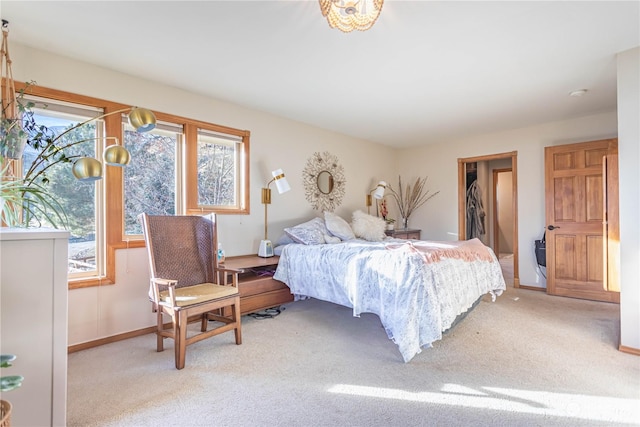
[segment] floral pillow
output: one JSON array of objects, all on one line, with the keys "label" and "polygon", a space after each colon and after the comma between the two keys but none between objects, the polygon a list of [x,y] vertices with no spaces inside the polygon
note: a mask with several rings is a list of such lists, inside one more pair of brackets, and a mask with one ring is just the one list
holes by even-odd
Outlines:
[{"label": "floral pillow", "polygon": [[317,217],[313,219],[298,225],[284,229],[285,234],[297,243],[308,245],[325,244],[325,235],[329,233],[322,218]]},{"label": "floral pillow", "polygon": [[384,240],[386,236],[385,233],[386,225],[385,221],[381,218],[370,215],[358,210],[353,213],[353,218],[351,226],[356,237],[370,241],[380,241]]},{"label": "floral pillow", "polygon": [[348,222],[339,216],[329,211],[325,211],[324,214],[325,223],[326,227],[331,235],[337,237],[343,241],[354,239],[355,235],[351,227]]}]

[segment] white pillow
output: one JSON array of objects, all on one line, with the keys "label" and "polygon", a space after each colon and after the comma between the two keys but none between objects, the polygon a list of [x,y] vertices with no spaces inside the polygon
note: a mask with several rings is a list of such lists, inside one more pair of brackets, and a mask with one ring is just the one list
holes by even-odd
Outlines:
[{"label": "white pillow", "polygon": [[332,244],[341,243],[342,241],[339,237],[330,235],[331,234],[326,234],[324,235],[325,243],[330,244]]},{"label": "white pillow", "polygon": [[353,213],[352,229],[356,237],[370,241],[382,241],[386,237],[385,233],[386,225],[385,221],[381,218],[370,215],[358,210]]},{"label": "white pillow", "polygon": [[337,215],[331,212],[325,210],[324,215],[326,228],[328,229],[330,234],[339,238],[343,241],[354,239],[355,235],[350,225],[344,219]]},{"label": "white pillow", "polygon": [[324,235],[329,233],[328,232],[322,218],[316,217],[316,218],[301,224],[289,228],[285,228],[284,231],[291,239],[298,243],[307,245],[324,244],[325,240]]}]

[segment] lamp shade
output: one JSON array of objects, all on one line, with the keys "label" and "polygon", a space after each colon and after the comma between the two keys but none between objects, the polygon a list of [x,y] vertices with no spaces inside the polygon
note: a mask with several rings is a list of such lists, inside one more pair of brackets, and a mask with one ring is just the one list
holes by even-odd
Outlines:
[{"label": "lamp shade", "polygon": [[384,191],[385,191],[387,185],[385,181],[380,181],[377,186],[372,196],[376,199],[382,199],[384,195]]},{"label": "lamp shade", "polygon": [[154,114],[149,110],[144,108],[134,107],[131,111],[128,116],[130,124],[139,132],[148,132],[156,127],[156,119]]},{"label": "lamp shade", "polygon": [[284,193],[290,190],[291,188],[287,181],[283,172],[282,169],[277,169],[272,172],[277,189],[279,193],[280,194]]},{"label": "lamp shade", "polygon": [[117,145],[111,145],[106,148],[103,155],[104,160],[106,164],[110,166],[114,166],[123,167],[129,164],[131,157],[129,152],[123,146]]},{"label": "lamp shade", "polygon": [[82,157],[75,161],[72,167],[72,173],[78,180],[88,182],[94,181],[98,180],[102,178],[102,163],[94,158],[88,157]]}]

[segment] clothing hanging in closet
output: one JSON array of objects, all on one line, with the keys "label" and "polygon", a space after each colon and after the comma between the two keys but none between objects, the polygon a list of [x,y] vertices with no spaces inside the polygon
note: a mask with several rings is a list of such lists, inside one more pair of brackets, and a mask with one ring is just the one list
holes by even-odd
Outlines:
[{"label": "clothing hanging in closet", "polygon": [[467,239],[480,238],[480,236],[485,234],[485,227],[484,220],[486,215],[483,207],[481,189],[478,184],[477,180],[475,180],[468,189],[466,195],[466,201]]}]

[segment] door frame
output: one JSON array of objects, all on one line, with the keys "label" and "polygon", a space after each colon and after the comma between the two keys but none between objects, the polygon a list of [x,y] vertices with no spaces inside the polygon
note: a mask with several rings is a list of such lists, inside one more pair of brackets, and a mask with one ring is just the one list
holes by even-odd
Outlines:
[{"label": "door frame", "polygon": [[499,224],[498,203],[498,196],[497,192],[498,188],[498,177],[500,173],[512,172],[512,168],[501,168],[497,169],[492,169],[493,183],[492,204],[493,214],[492,212],[493,234],[493,250],[499,258],[500,250]]},{"label": "door frame", "polygon": [[514,276],[513,281],[515,289],[520,287],[519,274],[519,260],[518,227],[518,211],[517,207],[518,203],[517,170],[517,151],[507,152],[481,156],[462,158],[458,158],[458,240],[466,240],[466,164],[475,162],[488,161],[503,159],[511,159],[512,181],[512,208],[514,213],[513,230],[513,270]]}]

